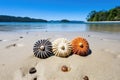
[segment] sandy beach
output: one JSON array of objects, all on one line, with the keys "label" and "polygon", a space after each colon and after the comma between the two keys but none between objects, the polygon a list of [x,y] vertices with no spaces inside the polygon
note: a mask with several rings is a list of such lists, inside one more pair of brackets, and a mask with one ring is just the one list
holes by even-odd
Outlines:
[{"label": "sandy beach", "polygon": [[[87,32],[74,32],[70,31],[72,32],[0,32],[0,80],[120,80],[120,33],[107,33]],[[58,38],[66,38],[70,41],[79,36],[84,37],[89,43],[91,51],[91,54],[85,57],[79,56],[74,54],[66,58],[56,57],[58,56],[52,56],[48,58],[44,59],[36,58],[34,55],[33,50],[33,46],[35,42],[41,39],[49,39],[51,42]],[[60,68],[64,65],[65,65],[70,68],[70,71],[66,72],[62,72]],[[36,71],[34,73],[30,74],[30,69],[32,68],[34,67]],[[85,77],[86,75],[88,79],[83,78]]]}]

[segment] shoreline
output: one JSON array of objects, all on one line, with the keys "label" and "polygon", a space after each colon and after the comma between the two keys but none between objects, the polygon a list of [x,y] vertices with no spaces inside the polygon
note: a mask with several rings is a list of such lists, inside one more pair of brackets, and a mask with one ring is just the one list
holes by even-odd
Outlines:
[{"label": "shoreline", "polygon": [[89,22],[84,22],[87,23],[120,23],[120,21],[87,21]]},{"label": "shoreline", "polygon": [[44,22],[13,22],[15,21],[11,22],[0,22],[1,23],[102,23],[100,22],[109,23],[120,23],[120,21],[84,21],[74,20],[76,21],[72,20],[74,21],[66,22],[55,21],[51,22],[52,21]]}]

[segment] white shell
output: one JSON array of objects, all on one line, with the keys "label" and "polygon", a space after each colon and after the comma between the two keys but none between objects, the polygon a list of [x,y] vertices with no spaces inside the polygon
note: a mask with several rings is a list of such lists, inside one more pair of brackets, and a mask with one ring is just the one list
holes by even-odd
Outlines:
[{"label": "white shell", "polygon": [[52,44],[53,55],[54,53],[56,56],[65,57],[69,56],[71,53],[71,48],[72,50],[71,44],[67,39],[63,38],[58,38],[60,39],[56,39]]}]

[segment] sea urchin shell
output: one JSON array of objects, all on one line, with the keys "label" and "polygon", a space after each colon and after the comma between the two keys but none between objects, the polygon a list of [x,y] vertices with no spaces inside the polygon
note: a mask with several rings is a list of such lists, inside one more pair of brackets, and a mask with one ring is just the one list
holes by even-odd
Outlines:
[{"label": "sea urchin shell", "polygon": [[43,59],[48,57],[51,56],[52,52],[52,45],[50,41],[49,40],[41,39],[43,40],[38,40],[34,45],[33,51],[35,56],[39,58],[42,58]]},{"label": "sea urchin shell", "polygon": [[79,37],[78,37],[73,40],[72,41],[72,47],[73,51],[72,49],[73,53],[83,56],[87,56],[89,51],[89,45],[86,39]]},{"label": "sea urchin shell", "polygon": [[53,52],[56,56],[65,57],[69,56],[71,53],[71,45],[69,41],[64,38],[58,38],[60,39],[56,39],[53,43],[52,45],[53,51]]}]

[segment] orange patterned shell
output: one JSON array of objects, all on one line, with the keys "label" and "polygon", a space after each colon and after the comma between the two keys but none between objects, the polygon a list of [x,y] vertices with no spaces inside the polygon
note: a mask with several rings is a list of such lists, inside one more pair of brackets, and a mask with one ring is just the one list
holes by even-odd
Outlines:
[{"label": "orange patterned shell", "polygon": [[86,39],[79,37],[78,37],[73,40],[72,41],[72,50],[74,54],[77,54],[83,56],[87,56],[89,51],[89,45]]}]

